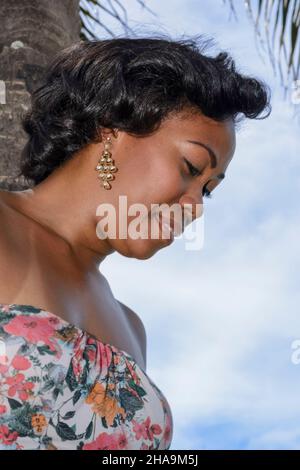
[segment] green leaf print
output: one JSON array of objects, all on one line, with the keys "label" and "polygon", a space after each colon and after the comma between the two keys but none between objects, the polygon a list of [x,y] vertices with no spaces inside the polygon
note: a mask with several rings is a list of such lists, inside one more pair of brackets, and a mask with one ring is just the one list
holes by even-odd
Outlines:
[{"label": "green leaf print", "polygon": [[10,406],[12,410],[14,410],[18,408],[22,408],[23,406],[24,405],[20,402],[14,399],[10,398],[8,398],[8,401]]},{"label": "green leaf print", "polygon": [[127,389],[123,388],[122,390],[121,388],[119,392],[120,396],[120,402],[122,407],[128,412],[134,413],[138,410],[142,408],[143,408],[144,405],[143,400],[140,399],[135,396],[129,391]]},{"label": "green leaf print", "polygon": [[101,419],[103,427],[105,427],[107,430],[108,426],[106,420],[104,416],[102,416]]},{"label": "green leaf print", "polygon": [[67,420],[72,418],[73,416],[74,418],[75,412],[76,411],[69,411],[69,413],[68,411],[64,417],[62,417],[63,420]]},{"label": "green leaf print", "polygon": [[65,379],[68,386],[71,391],[73,391],[78,387],[78,383],[74,374],[72,363],[73,362],[71,362]]},{"label": "green leaf print", "polygon": [[76,434],[72,428],[65,423],[58,421],[57,425],[55,427],[57,433],[62,440],[76,440],[77,438]]},{"label": "green leaf print", "polygon": [[92,420],[89,424],[85,433],[85,439],[89,439],[91,437],[93,429],[93,422]]},{"label": "green leaf print", "polygon": [[81,397],[81,393],[82,394],[81,390],[76,390],[76,392],[74,394],[73,398],[72,402],[73,400],[73,404],[74,406]]},{"label": "green leaf print", "polygon": [[40,354],[43,355],[48,354],[52,355],[56,355],[56,351],[55,350],[51,350],[49,346],[48,345],[44,345],[42,346],[37,346],[37,348]]},{"label": "green leaf print", "polygon": [[139,395],[141,397],[145,396],[148,393],[142,387],[137,384],[132,380],[131,379],[128,383],[130,387],[131,388],[136,391]]},{"label": "green leaf print", "polygon": [[[39,308],[34,307],[30,305],[22,305],[16,304],[16,305],[18,312],[27,313],[31,313],[35,314],[41,312],[41,309]],[[14,308],[14,304],[11,307],[13,311]]]}]

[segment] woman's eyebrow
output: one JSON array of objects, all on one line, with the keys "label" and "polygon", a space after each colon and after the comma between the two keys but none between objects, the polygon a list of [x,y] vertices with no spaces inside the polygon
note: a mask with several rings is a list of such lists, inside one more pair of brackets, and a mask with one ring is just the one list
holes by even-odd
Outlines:
[{"label": "woman's eyebrow", "polygon": [[[214,151],[208,145],[203,143],[203,142],[191,140],[187,140],[187,142],[188,142],[199,145],[206,149],[207,150],[210,157],[211,163],[211,168],[216,168],[218,161],[217,157]],[[221,180],[225,178],[225,174],[223,173],[220,174],[215,177],[219,179]]]}]

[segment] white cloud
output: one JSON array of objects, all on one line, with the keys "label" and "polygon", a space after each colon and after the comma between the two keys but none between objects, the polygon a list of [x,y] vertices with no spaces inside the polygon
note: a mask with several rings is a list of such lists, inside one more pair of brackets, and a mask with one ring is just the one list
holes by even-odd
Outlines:
[{"label": "white cloud", "polygon": [[[213,448],[218,445],[216,438],[201,434],[206,424],[226,421],[232,424],[232,449],[237,441],[236,426],[243,432],[244,448],[299,448],[300,396],[300,368],[291,363],[291,342],[300,337],[299,297],[300,237],[299,200],[300,179],[299,124],[292,120],[292,109],[281,97],[280,89],[272,75],[270,66],[261,63],[254,45],[252,28],[245,15],[234,27],[227,20],[227,11],[222,2],[204,2],[184,1],[164,2],[153,0],[147,4],[159,14],[159,22],[172,32],[192,34],[202,32],[216,37],[224,49],[229,48],[242,68],[266,79],[273,87],[273,113],[264,121],[246,121],[237,137],[237,151],[228,169],[226,180],[215,192],[213,200],[208,202],[205,211],[205,248],[198,252],[185,252],[182,240],[178,240],[168,248],[159,252],[151,259],[143,262],[114,255],[102,265],[117,298],[134,308],[144,321],[148,335],[148,373],[166,395],[173,411],[175,426],[172,448]],[[151,15],[141,13],[136,1],[128,3],[128,15],[138,21],[149,21],[155,31],[156,24]],[[195,436],[189,433],[190,428],[195,429]]]}]

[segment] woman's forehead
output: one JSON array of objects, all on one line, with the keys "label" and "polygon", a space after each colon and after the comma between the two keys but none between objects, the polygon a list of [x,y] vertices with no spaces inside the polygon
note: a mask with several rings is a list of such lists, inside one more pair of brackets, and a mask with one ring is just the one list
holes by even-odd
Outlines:
[{"label": "woman's forehead", "polygon": [[230,119],[223,121],[217,121],[200,114],[196,114],[192,115],[184,115],[174,116],[163,122],[159,131],[160,133],[160,137],[166,141],[172,141],[180,144],[184,142],[193,141],[199,141],[215,148],[215,153],[229,156],[234,153],[236,142],[236,134],[234,121]]}]

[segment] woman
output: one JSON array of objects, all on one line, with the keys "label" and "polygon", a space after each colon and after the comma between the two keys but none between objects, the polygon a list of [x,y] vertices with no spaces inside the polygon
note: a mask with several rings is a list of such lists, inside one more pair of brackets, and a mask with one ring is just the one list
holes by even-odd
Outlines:
[{"label": "woman", "polygon": [[[117,252],[127,257],[147,259],[172,242],[183,213],[170,219],[166,229],[160,216],[159,236],[153,237],[149,227],[155,218],[151,210],[154,204],[177,204],[182,210],[187,203],[192,210],[192,220],[199,216],[197,209],[223,179],[235,150],[235,129],[240,117],[256,118],[266,109],[270,110],[267,86],[261,81],[238,73],[230,56],[225,51],[213,57],[204,54],[205,44],[197,39],[176,41],[166,38],[117,38],[108,40],[79,42],[60,52],[49,66],[42,85],[32,94],[32,105],[22,121],[29,138],[22,154],[20,172],[32,186],[26,191],[0,191],[1,232],[0,237],[0,343],[2,352],[0,366],[0,444],[6,449],[169,449],[172,441],[173,421],[170,407],[164,395],[146,373],[146,332],[138,315],[115,298],[108,282],[99,268],[109,254]],[[139,202],[145,210],[142,222],[150,222],[141,238],[132,235],[133,212],[125,212],[120,203],[119,196],[126,196],[127,208]],[[114,208],[117,218],[110,217],[108,223],[116,222],[116,236],[111,232],[105,238],[102,207]],[[125,221],[126,236],[121,236],[119,231]]]}]

